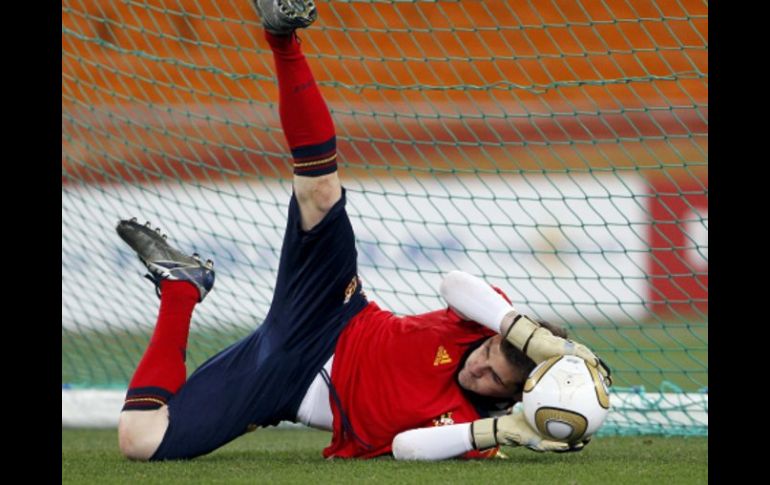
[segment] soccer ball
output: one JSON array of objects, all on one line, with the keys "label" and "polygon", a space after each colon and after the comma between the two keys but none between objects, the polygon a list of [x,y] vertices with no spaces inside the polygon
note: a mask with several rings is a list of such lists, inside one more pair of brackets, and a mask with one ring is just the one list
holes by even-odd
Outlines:
[{"label": "soccer ball", "polygon": [[556,356],[540,363],[530,374],[525,383],[523,394],[523,410],[528,423],[545,438],[562,442],[577,443],[589,437],[598,430],[607,416],[610,406],[609,392],[602,376],[595,368],[589,366],[584,359],[574,356]]}]

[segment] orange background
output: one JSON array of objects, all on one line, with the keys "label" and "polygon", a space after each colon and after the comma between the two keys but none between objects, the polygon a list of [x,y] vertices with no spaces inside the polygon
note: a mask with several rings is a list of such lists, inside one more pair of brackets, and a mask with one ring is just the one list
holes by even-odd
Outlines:
[{"label": "orange background", "polygon": [[[545,171],[634,170],[644,174],[678,174],[705,177],[707,145],[707,7],[701,2],[628,2],[624,1],[532,2],[501,0],[386,4],[320,2],[318,23],[302,33],[303,47],[334,116],[345,176],[462,171]],[[105,183],[127,177],[136,181],[237,176],[285,177],[289,172],[287,151],[278,120],[272,62],[251,2],[184,1],[186,12],[179,11],[181,2],[154,0],[131,4],[88,0],[62,6],[63,182]]]}]

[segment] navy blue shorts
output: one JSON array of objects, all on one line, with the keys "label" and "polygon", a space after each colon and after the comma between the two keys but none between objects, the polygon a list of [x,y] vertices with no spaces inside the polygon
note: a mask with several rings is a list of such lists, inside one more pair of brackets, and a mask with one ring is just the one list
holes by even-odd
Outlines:
[{"label": "navy blue shorts", "polygon": [[308,232],[301,230],[299,205],[293,194],[290,201],[287,226],[283,243],[273,301],[264,322],[253,333],[209,359],[195,371],[181,388],[168,402],[169,426],[159,447],[151,459],[156,460],[192,458],[211,452],[255,427],[275,425],[282,420],[295,420],[302,399],[312,381],[333,353],[340,333],[350,319],[364,308],[367,303],[357,276],[357,256],[352,228],[345,207],[346,197],[344,189],[342,197],[319,224]]}]

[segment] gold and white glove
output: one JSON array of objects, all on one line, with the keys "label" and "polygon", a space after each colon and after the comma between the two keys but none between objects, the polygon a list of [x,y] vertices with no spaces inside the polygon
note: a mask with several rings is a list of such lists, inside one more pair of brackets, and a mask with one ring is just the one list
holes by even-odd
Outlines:
[{"label": "gold and white glove", "polygon": [[472,442],[475,449],[482,450],[500,445],[511,446],[525,446],[534,451],[542,452],[549,451],[560,452],[569,451],[570,445],[566,443],[544,439],[537,432],[529,426],[521,409],[515,409],[513,413],[496,418],[485,418],[477,420],[471,423],[471,430]]},{"label": "gold and white glove", "polygon": [[554,356],[567,355],[574,355],[583,359],[591,366],[597,369],[603,376],[607,385],[611,385],[611,372],[608,366],[584,345],[552,334],[549,330],[524,315],[511,310],[504,318],[500,326],[502,335],[509,342],[538,364]]}]

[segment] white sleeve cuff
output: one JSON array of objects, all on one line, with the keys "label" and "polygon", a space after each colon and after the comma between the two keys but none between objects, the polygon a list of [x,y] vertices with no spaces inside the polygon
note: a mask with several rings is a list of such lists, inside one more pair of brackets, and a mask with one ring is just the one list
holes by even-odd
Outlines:
[{"label": "white sleeve cuff", "polygon": [[393,456],[397,460],[415,460],[434,461],[452,458],[463,454],[473,449],[470,431],[470,423],[440,426],[429,428],[420,428],[406,431],[398,434],[394,439],[392,445]]}]

